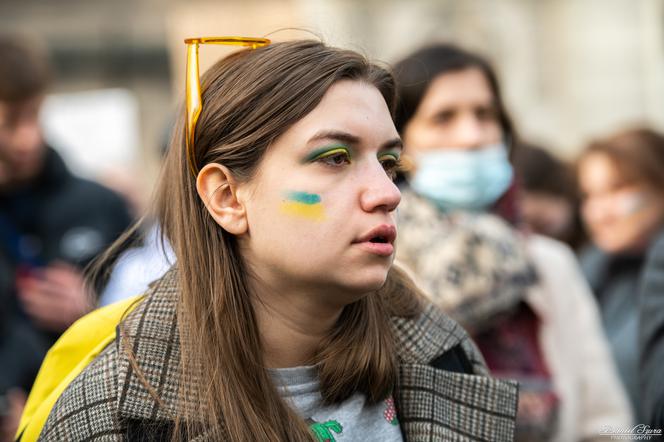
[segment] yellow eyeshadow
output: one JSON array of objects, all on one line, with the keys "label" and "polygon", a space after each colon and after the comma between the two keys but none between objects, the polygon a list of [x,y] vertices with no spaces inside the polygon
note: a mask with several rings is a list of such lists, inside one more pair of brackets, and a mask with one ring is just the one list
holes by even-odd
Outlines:
[{"label": "yellow eyeshadow", "polygon": [[326,158],[329,156],[336,155],[340,153],[345,153],[350,159],[350,153],[349,149],[345,146],[341,145],[331,145],[320,148],[314,150],[305,157],[302,162],[305,163],[316,161],[322,158]]},{"label": "yellow eyeshadow", "polygon": [[348,150],[344,148],[336,148],[331,150],[330,150],[323,153],[317,156],[315,159],[319,159],[324,158],[335,155],[340,153],[344,153],[349,154]]},{"label": "yellow eyeshadow", "polygon": [[387,152],[382,154],[381,154],[377,157],[381,160],[388,159],[390,158],[396,160],[394,161],[398,161],[400,159],[400,155],[396,153],[392,152]]}]

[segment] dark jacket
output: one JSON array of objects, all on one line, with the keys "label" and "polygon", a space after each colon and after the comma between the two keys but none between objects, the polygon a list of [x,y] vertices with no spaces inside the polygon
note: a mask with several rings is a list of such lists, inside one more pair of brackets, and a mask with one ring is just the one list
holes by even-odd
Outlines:
[{"label": "dark jacket", "polygon": [[[41,441],[90,440],[103,437],[107,440],[168,440],[173,425],[168,416],[176,415],[178,386],[175,382],[179,369],[180,353],[176,319],[177,287],[177,273],[172,271],[154,285],[140,305],[126,317],[124,328],[132,343],[119,336],[67,387],[52,410],[40,436]],[[393,318],[393,328],[398,350],[399,380],[394,394],[400,425],[406,441],[513,441],[517,399],[517,385],[511,381],[499,381],[488,377],[481,357],[465,333],[457,324],[431,305],[427,305],[417,319]],[[124,350],[130,344],[143,375],[164,404],[160,407],[149,393],[132,366]],[[210,436],[203,433],[195,440],[209,440]]]},{"label": "dark jacket", "polygon": [[641,415],[644,423],[648,423],[655,428],[664,429],[664,385],[662,378],[664,359],[664,231],[662,231],[657,240],[651,248],[647,258],[641,283],[639,308],[640,312],[640,333],[639,337],[640,345],[640,371]]},{"label": "dark jacket", "polygon": [[639,322],[638,303],[640,278],[643,271],[644,256],[612,256],[607,254],[595,247],[589,247],[580,255],[580,261],[585,275],[593,291],[596,295],[604,329],[622,382],[630,398],[632,409],[636,413],[640,402],[638,380],[639,374],[638,357],[638,334]]},{"label": "dark jacket", "polygon": [[[0,395],[7,387],[18,386],[28,389],[36,370],[48,347],[53,344],[59,334],[43,331],[36,327],[22,311],[15,295],[15,283],[17,272],[28,272],[57,260],[82,268],[109,245],[130,225],[131,221],[127,206],[121,197],[101,185],[76,177],[68,170],[60,156],[52,148],[46,148],[43,168],[37,177],[29,184],[0,194],[0,361]],[[17,353],[16,348],[23,349]]]}]

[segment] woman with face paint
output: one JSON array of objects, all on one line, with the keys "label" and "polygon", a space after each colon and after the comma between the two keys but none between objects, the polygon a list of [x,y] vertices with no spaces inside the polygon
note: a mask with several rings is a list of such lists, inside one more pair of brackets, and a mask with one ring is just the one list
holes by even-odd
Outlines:
[{"label": "woman with face paint", "polygon": [[626,396],[617,376],[601,326],[596,305],[570,250],[561,243],[519,230],[519,210],[514,175],[510,159],[514,138],[514,130],[504,106],[494,72],[483,58],[450,45],[435,45],[413,53],[395,66],[400,101],[397,105],[396,124],[404,142],[404,158],[407,168],[399,211],[400,232],[396,257],[410,268],[432,296],[433,300],[471,332],[494,375],[514,378],[520,381],[520,402],[517,423],[517,440],[548,441],[608,440],[610,436],[600,434],[603,425],[628,426],[631,422]]},{"label": "woman with face paint", "polygon": [[639,396],[638,297],[639,285],[642,277],[646,254],[656,235],[664,226],[664,136],[649,129],[634,129],[621,132],[590,144],[578,159],[578,178],[583,198],[582,215],[593,245],[584,250],[581,256],[582,267],[598,299],[603,322],[619,372],[635,408],[641,403]]},{"label": "woman with face paint", "polygon": [[[182,116],[166,160],[156,202],[157,219],[177,258],[175,266],[144,295],[127,305],[113,304],[87,318],[71,330],[60,346],[75,338],[94,342],[97,355],[79,363],[55,386],[48,370],[60,368],[67,360],[46,361],[19,430],[25,440],[157,440],[272,441],[348,441],[513,440],[517,398],[515,382],[490,379],[479,355],[463,330],[422,297],[405,273],[392,265],[400,191],[393,182],[403,145],[393,123],[394,83],[391,74],[352,51],[336,49],[314,41],[292,41],[243,50],[217,62],[201,79],[201,112],[195,125]],[[210,39],[190,39],[190,64],[199,44]],[[112,334],[99,341],[94,336],[110,323]],[[187,108],[196,110],[197,94],[189,94]],[[124,317],[116,329],[111,319],[119,312]],[[60,347],[49,353],[56,359]],[[95,326],[85,334],[88,321]]]}]

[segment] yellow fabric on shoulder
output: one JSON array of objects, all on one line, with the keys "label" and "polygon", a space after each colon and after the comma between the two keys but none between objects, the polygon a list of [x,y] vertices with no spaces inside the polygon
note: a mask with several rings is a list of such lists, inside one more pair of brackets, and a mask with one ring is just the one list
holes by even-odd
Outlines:
[{"label": "yellow fabric on shoulder", "polygon": [[58,340],[48,352],[41,366],[26,403],[15,438],[24,441],[31,442],[37,440],[55,403],[65,389],[101,351],[116,338],[116,328],[125,315],[135,308],[142,298],[142,294],[98,309],[76,321]]}]

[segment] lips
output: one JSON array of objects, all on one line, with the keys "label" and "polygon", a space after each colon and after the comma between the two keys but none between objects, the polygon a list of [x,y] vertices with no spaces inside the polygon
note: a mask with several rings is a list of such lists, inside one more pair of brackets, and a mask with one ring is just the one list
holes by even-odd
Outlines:
[{"label": "lips", "polygon": [[359,243],[363,242],[382,243],[386,243],[390,244],[394,243],[397,234],[396,227],[392,225],[384,224],[374,228],[370,231],[355,241],[355,242]]},{"label": "lips", "polygon": [[365,250],[370,253],[382,256],[389,256],[393,254],[394,250],[393,244],[396,238],[397,232],[395,226],[386,224],[384,224],[374,228],[353,242],[359,245]]}]

